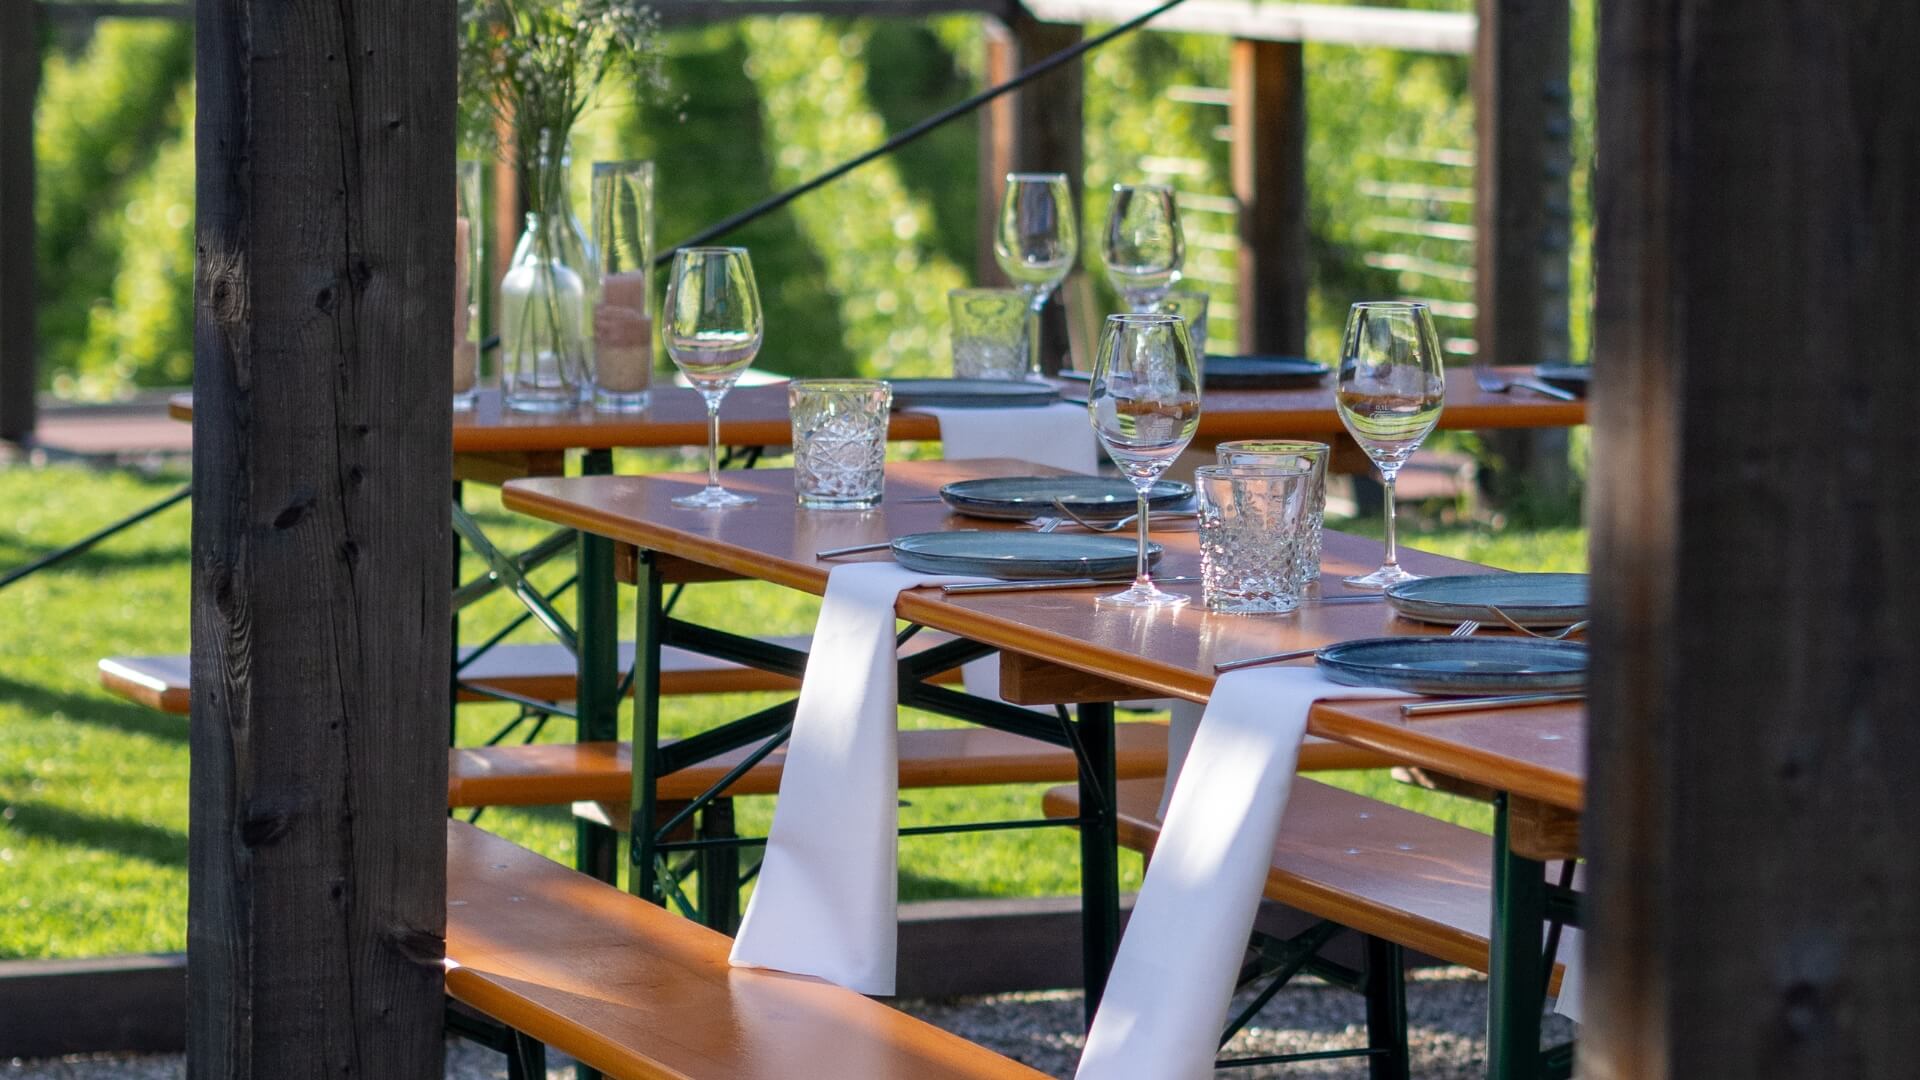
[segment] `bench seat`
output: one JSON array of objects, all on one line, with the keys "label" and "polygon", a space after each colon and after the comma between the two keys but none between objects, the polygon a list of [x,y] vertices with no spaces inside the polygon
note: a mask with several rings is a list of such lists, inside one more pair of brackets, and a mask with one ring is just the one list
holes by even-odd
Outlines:
[{"label": "bench seat", "polygon": [[[575,697],[576,661],[558,642],[496,645],[461,674],[464,682],[482,684],[541,701],[568,701]],[[102,687],[118,696],[165,713],[186,715],[190,699],[189,657],[181,655],[107,657],[98,663]],[[661,693],[665,696],[791,690],[798,686],[797,680],[671,647],[662,649]],[[910,640],[903,650],[907,655],[952,639],[946,635],[923,633]],[[794,636],[772,639],[775,644],[805,650],[810,638]],[[621,643],[618,663],[624,672],[633,662],[633,644]],[[946,684],[959,682],[957,668],[935,680]],[[462,691],[460,701],[487,701],[484,695]]]},{"label": "bench seat", "polygon": [[[449,806],[557,805],[579,801],[625,803],[631,792],[631,743],[590,742],[461,748],[451,751]],[[1077,767],[1073,751],[993,729],[967,728],[901,731],[899,741],[900,788],[909,789],[1020,783],[1049,783],[1076,779]],[[1167,744],[1166,725],[1150,721],[1116,724],[1116,772],[1121,779],[1158,778],[1165,772]],[[752,751],[749,746],[659,778],[658,798],[665,801],[694,799]],[[1374,752],[1312,739],[1302,748],[1300,768],[1304,771],[1379,767],[1384,760]],[[776,794],[786,755],[783,746],[739,778],[726,794],[735,796]]]},{"label": "bench seat", "polygon": [[[1482,833],[1298,776],[1294,781],[1264,890],[1265,897],[1317,917],[1483,972],[1488,969],[1492,907],[1492,839]],[[1149,855],[1159,838],[1160,781],[1133,781],[1120,784],[1118,833],[1122,845]],[[1044,795],[1045,814],[1052,817],[1078,817],[1077,791],[1059,786]]]},{"label": "bench seat", "polygon": [[782,1080],[801,1075],[830,1076],[840,1080],[1041,1080],[1045,1075],[858,994],[811,978],[730,968],[727,960],[731,939],[466,824],[448,821],[446,992],[456,1000],[620,1080]]}]

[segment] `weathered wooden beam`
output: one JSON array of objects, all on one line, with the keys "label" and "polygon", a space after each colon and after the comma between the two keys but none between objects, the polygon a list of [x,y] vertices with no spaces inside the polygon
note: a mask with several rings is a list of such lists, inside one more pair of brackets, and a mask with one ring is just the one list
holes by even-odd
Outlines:
[{"label": "weathered wooden beam", "polygon": [[35,393],[37,388],[36,269],[33,123],[40,67],[39,35],[35,18],[35,0],[0,0],[0,230],[4,230],[4,242],[0,242],[0,440],[23,441],[32,436],[36,422]]},{"label": "weathered wooden beam", "polygon": [[1594,593],[1590,806],[1585,823],[1591,890],[1587,1010],[1579,1072],[1593,1078],[1911,1076],[1909,988],[1920,979],[1920,801],[1913,798],[1911,762],[1920,756],[1920,669],[1911,656],[1920,628],[1920,516],[1909,453],[1920,383],[1904,313],[1920,290],[1920,90],[1910,60],[1920,48],[1920,7],[1858,0],[1794,6],[1791,17],[1761,17],[1743,0],[1607,0],[1599,54],[1593,525]]},{"label": "weathered wooden beam", "polygon": [[442,1069],[447,679],[432,677],[449,655],[451,429],[455,8],[452,0],[291,4],[253,0],[197,0],[197,239],[192,640],[191,745],[188,1074],[195,1077],[432,1076]]},{"label": "weathered wooden beam", "polygon": [[1303,48],[1300,44],[1241,39],[1233,41],[1230,64],[1231,182],[1239,207],[1238,345],[1242,353],[1305,355],[1308,293],[1310,287],[1306,173],[1306,116]]}]

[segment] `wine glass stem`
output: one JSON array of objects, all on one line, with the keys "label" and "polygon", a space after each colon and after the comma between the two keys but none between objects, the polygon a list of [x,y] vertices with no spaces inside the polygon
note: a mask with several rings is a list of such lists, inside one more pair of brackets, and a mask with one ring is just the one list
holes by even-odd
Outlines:
[{"label": "wine glass stem", "polygon": [[1030,374],[1040,374],[1043,370],[1041,362],[1041,333],[1042,329],[1041,314],[1046,297],[1043,292],[1029,305],[1028,328],[1029,362]]},{"label": "wine glass stem", "polygon": [[1137,554],[1135,587],[1146,590],[1152,589],[1148,556],[1149,516],[1149,502],[1147,490],[1143,489],[1137,493]]},{"label": "wine glass stem", "polygon": [[1385,553],[1383,567],[1398,568],[1396,528],[1396,508],[1395,485],[1398,469],[1381,469],[1382,477],[1385,517]]},{"label": "wine glass stem", "polygon": [[717,397],[707,397],[706,402],[709,438],[708,490],[719,490],[719,408],[720,402]]}]

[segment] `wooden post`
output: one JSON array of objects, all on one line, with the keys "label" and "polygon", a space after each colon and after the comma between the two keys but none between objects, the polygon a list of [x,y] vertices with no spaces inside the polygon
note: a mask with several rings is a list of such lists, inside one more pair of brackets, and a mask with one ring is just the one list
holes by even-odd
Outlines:
[{"label": "wooden post", "polygon": [[1299,42],[1234,40],[1230,65],[1232,184],[1239,207],[1238,346],[1243,353],[1304,356],[1306,350],[1308,290],[1310,286],[1306,173],[1306,120],[1303,49]]},{"label": "wooden post", "polygon": [[0,440],[26,441],[36,427],[35,393],[37,388],[35,193],[33,129],[40,69],[40,53],[35,0],[0,0],[0,223],[4,223],[5,242],[0,244]]},{"label": "wooden post", "polygon": [[1920,811],[1910,765],[1920,754],[1920,669],[1911,656],[1920,631],[1920,519],[1909,453],[1920,388],[1907,312],[1920,288],[1920,93],[1909,59],[1920,49],[1920,8],[1858,0],[1796,6],[1792,18],[1759,18],[1743,0],[1607,0],[1599,54],[1593,529],[1595,619],[1587,838],[1591,889],[1587,1010],[1579,1072],[1600,1079],[1911,1076],[1909,987],[1920,977]]},{"label": "wooden post", "polygon": [[[1477,0],[1479,27],[1472,72],[1477,144],[1475,178],[1476,339],[1479,359],[1495,364],[1527,365],[1566,361],[1570,352],[1568,292],[1571,222],[1570,10],[1568,0]],[[1545,505],[1563,501],[1571,490],[1567,434],[1561,430],[1486,433],[1486,444],[1498,460],[1488,492],[1498,501],[1508,501],[1522,489]]]},{"label": "wooden post", "polygon": [[424,1077],[443,1071],[446,732],[449,629],[454,118],[456,13],[452,0],[287,5],[266,0],[197,0],[197,207],[189,952],[189,1075],[195,1077]]},{"label": "wooden post", "polygon": [[[1084,217],[1083,76],[1080,60],[1061,67],[1016,92],[1002,97],[983,109],[980,124],[980,238],[976,253],[979,281],[1004,287],[1006,280],[994,261],[993,247],[995,221],[1009,171],[1063,172],[1068,176],[1077,206],[1082,212],[1082,248],[1091,242]],[[1078,43],[1083,35],[1080,26],[1041,23],[1019,9],[1007,25],[986,19],[988,84],[1005,82],[1030,65]],[[1062,292],[1056,292],[1043,318],[1042,357],[1054,363],[1067,352],[1068,342]]]}]

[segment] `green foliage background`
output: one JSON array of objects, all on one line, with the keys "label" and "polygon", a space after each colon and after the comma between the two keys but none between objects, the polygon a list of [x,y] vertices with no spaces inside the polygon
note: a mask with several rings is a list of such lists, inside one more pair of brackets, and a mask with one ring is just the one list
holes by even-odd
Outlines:
[{"label": "green foliage background", "polygon": [[[36,131],[43,382],[63,398],[103,399],[190,379],[192,259],[192,46],[189,28],[160,22],[104,20],[92,33],[49,41]],[[583,121],[573,148],[575,160],[648,157],[658,164],[658,241],[663,246],[863,149],[981,86],[982,37],[976,16],[906,21],[787,16],[675,31],[668,38],[673,100],[658,104],[611,103]],[[945,290],[970,281],[975,263],[977,124],[969,117],[739,231],[730,239],[753,249],[770,317],[762,368],[791,374],[928,373],[947,363]],[[1311,238],[1316,278],[1311,351],[1330,352],[1350,300],[1394,294],[1470,301],[1471,285],[1370,267],[1365,256],[1386,250],[1460,266],[1472,262],[1465,243],[1383,233],[1377,220],[1396,217],[1471,223],[1467,203],[1382,198],[1361,190],[1366,181],[1468,187],[1471,170],[1410,159],[1422,151],[1472,149],[1466,58],[1311,45],[1307,48]],[[1222,198],[1230,194],[1224,108],[1169,97],[1169,88],[1223,88],[1228,80],[1226,38],[1153,33],[1129,36],[1092,54],[1086,74],[1087,221],[1100,221],[1112,182],[1168,178],[1189,194]],[[1575,0],[1574,353],[1586,354],[1593,0]],[[1232,335],[1230,218],[1190,208],[1190,276],[1216,291],[1216,341]],[[1469,0],[1434,0],[1408,6],[1469,10]],[[1445,336],[1469,336],[1470,324],[1443,322]],[[574,170],[584,212],[587,169]]]}]

